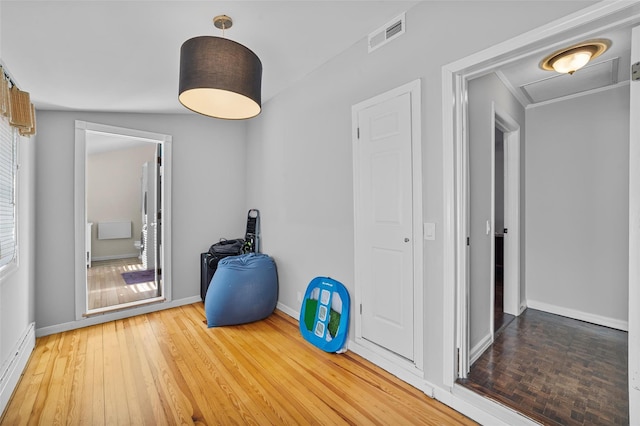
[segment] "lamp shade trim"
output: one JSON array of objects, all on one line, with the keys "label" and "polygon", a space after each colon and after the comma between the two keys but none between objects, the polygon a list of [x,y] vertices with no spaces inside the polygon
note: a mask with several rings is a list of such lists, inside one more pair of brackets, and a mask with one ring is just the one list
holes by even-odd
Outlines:
[{"label": "lamp shade trim", "polygon": [[179,100],[185,107],[195,112],[208,116],[227,119],[244,119],[254,117],[261,112],[261,93],[262,63],[256,54],[241,44],[228,39],[212,36],[201,36],[189,39],[182,44],[180,58]]}]

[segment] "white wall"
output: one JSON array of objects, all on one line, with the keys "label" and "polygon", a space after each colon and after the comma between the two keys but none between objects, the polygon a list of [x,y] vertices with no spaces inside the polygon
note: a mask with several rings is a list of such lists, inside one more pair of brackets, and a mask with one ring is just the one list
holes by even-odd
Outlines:
[{"label": "white wall", "polygon": [[[132,256],[140,253],[134,246],[134,240],[141,240],[142,222],[142,204],[141,195],[142,165],[146,162],[155,162],[156,143],[148,143],[144,145],[98,153],[87,156],[87,222],[93,222],[92,233],[92,259],[101,259]],[[132,238],[104,239],[97,239],[99,222],[121,221],[125,219],[132,223]]]},{"label": "white wall", "polygon": [[221,237],[244,236],[246,219],[245,200],[246,182],[244,170],[246,132],[243,123],[211,119],[193,114],[165,115],[62,112],[44,111],[39,114],[36,161],[37,169],[36,193],[38,208],[36,220],[37,233],[36,254],[38,261],[36,265],[36,320],[38,329],[73,322],[75,317],[74,264],[74,121],[78,120],[172,135],[172,223],[173,299],[177,300],[200,295],[199,255]]},{"label": "white wall", "polygon": [[[470,348],[474,348],[480,342],[490,337],[490,321],[492,300],[490,296],[491,288],[494,284],[490,279],[492,266],[490,261],[491,249],[491,240],[494,236],[494,229],[486,235],[486,222],[491,220],[491,178],[491,147],[494,130],[492,123],[492,104],[512,117],[520,126],[522,139],[525,127],[525,110],[494,73],[469,81],[468,91],[469,113],[470,223],[470,295],[469,299],[470,337]],[[521,140],[521,159],[525,154]],[[521,204],[525,198],[521,187]],[[521,245],[525,237],[521,234]],[[522,204],[520,211],[525,212]],[[522,216],[519,223],[523,223]]]},{"label": "white wall", "polygon": [[[20,363],[16,357],[20,342],[28,334],[28,330],[35,319],[34,295],[35,291],[35,196],[35,156],[34,138],[20,138],[18,150],[20,169],[19,168],[17,197],[18,207],[18,269],[10,275],[0,280],[0,374],[4,374],[9,367],[11,376],[4,376],[1,381],[0,410],[4,410],[4,406],[13,391],[13,386],[21,374]],[[20,353],[19,357],[25,362],[29,354],[22,352],[31,348],[28,344]]]},{"label": "white wall", "polygon": [[[17,270],[10,275],[0,280],[0,375],[10,373],[0,379],[0,411],[4,410],[6,404],[21,373],[21,369],[29,354],[21,352],[16,359],[16,351],[20,346],[21,341],[29,332],[29,328],[35,320],[35,271],[34,262],[35,242],[35,155],[34,138],[21,138],[19,142],[18,151],[20,167],[18,177],[17,199],[18,207],[18,250],[19,262]],[[2,48],[3,44],[2,31],[0,31],[0,63],[2,59]],[[29,350],[34,342],[32,341],[22,349]],[[0,2],[0,17],[2,9],[2,2]],[[3,64],[10,68],[11,64]]]},{"label": "white wall", "polygon": [[610,327],[626,325],[628,313],[628,256],[629,100],[629,87],[623,87],[527,110],[526,155],[527,255],[527,299],[529,305],[569,310],[569,316],[595,316],[594,320],[611,321]]},{"label": "white wall", "polygon": [[425,311],[425,368],[427,381],[443,387],[443,284],[443,248],[441,234],[443,221],[442,110],[441,68],[446,64],[586,6],[579,2],[472,2],[422,2],[407,12],[406,34],[368,55],[365,38],[265,104],[262,115],[249,122],[247,206],[260,208],[262,215],[263,251],[272,255],[277,262],[280,284],[279,302],[296,311],[300,309],[296,297],[316,275],[328,275],[344,283],[351,293],[354,289],[352,156],[351,151],[351,105],[418,78],[422,79],[423,190],[424,222],[436,222],[436,240],[425,243],[424,279]]}]

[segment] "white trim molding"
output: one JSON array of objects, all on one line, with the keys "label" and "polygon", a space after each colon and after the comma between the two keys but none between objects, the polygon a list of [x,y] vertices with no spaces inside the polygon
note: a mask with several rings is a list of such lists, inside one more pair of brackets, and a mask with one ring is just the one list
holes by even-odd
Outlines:
[{"label": "white trim molding", "polygon": [[35,330],[36,337],[40,337],[68,331],[90,326],[100,324],[131,317],[178,307],[195,303],[202,302],[200,295],[176,300],[159,303],[144,305],[124,310],[109,312],[89,317],[85,317],[81,320],[72,321],[51,326],[39,328]]},{"label": "white trim molding", "polygon": [[31,354],[35,347],[35,323],[30,323],[10,353],[12,354],[2,367],[0,371],[0,414],[4,411],[20,379],[29,359]]},{"label": "white trim molding", "polygon": [[553,314],[586,322],[611,328],[624,331],[628,331],[628,321],[607,317],[564,307],[528,299],[527,304],[528,308],[542,311]]}]

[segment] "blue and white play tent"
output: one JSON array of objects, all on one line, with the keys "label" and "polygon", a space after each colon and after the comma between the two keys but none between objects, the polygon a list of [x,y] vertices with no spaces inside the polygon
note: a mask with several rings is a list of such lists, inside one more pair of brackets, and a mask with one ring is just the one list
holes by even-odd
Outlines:
[{"label": "blue and white play tent", "polygon": [[316,277],[311,281],[306,290],[301,308],[299,326],[302,336],[308,341],[326,352],[345,352],[349,325],[350,298],[347,290],[343,284],[329,277]]}]

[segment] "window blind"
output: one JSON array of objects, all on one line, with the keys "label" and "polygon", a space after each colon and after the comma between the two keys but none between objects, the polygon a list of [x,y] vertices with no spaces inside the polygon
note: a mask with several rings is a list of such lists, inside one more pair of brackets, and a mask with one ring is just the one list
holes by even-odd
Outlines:
[{"label": "window blind", "polygon": [[10,126],[8,121],[4,116],[0,120],[0,269],[12,262],[16,256],[16,199],[15,195],[16,183],[17,160],[16,155],[16,130]]}]

